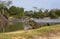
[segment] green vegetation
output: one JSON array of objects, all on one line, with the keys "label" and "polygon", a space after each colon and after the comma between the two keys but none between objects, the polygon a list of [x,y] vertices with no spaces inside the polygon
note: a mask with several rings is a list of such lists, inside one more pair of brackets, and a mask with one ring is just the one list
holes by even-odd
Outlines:
[{"label": "green vegetation", "polygon": [[9,28],[5,31],[7,32],[11,32],[14,31],[23,30],[24,28],[24,23],[20,22],[22,23],[17,22],[13,22],[13,24],[9,25],[10,26],[6,28]]},{"label": "green vegetation", "polygon": [[8,13],[8,8],[12,2],[11,1],[5,2],[7,1],[2,1],[0,0],[0,15],[6,15],[7,17]]},{"label": "green vegetation", "polygon": [[27,18],[25,17],[34,18],[42,18],[47,17],[56,18],[60,17],[60,12],[59,14],[60,10],[60,9],[51,9],[50,11],[47,9],[43,11],[42,9],[37,10],[36,8],[37,11],[31,11],[33,10],[25,11],[24,12],[24,8],[13,6],[12,5],[9,9],[9,15],[16,18],[21,19],[22,17]]},{"label": "green vegetation", "polygon": [[[11,23],[7,23],[4,28],[5,30],[5,32],[10,32],[14,31],[23,30],[25,25],[24,24],[23,22],[19,23],[21,22],[9,22]],[[3,30],[1,26],[0,29],[0,33],[3,33]]]},{"label": "green vegetation", "polygon": [[51,35],[51,34],[55,34],[60,33],[60,24],[58,25],[48,26],[39,28],[37,29],[31,30],[27,30],[23,32],[21,30],[18,34],[17,32],[15,33],[11,32],[13,33],[0,33],[0,39],[2,38],[5,39],[25,39],[23,38],[28,39],[33,39],[37,37],[35,36],[41,36],[39,37],[44,36],[42,37],[47,36],[47,37]]},{"label": "green vegetation", "polygon": [[56,18],[60,17],[60,9],[50,9],[52,10],[45,9],[45,10],[41,8],[42,9],[40,9],[36,7],[32,7],[34,8],[34,12],[33,10],[25,11],[23,7],[10,6],[8,6],[12,4],[12,1],[7,1],[9,2],[3,1],[1,1],[0,4],[0,14],[3,14],[4,12],[4,15],[9,16],[10,18],[10,16],[18,19],[27,18],[25,17],[34,18],[42,18],[47,17]]}]

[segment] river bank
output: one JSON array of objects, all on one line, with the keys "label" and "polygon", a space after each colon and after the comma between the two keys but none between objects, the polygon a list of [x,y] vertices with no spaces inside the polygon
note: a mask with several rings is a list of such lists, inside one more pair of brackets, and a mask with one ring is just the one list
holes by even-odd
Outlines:
[{"label": "river bank", "polygon": [[[37,29],[33,29],[33,30],[24,30],[23,32],[22,31],[19,31],[19,33],[18,32],[12,32],[7,34],[7,33],[0,33],[0,39],[4,38],[3,39],[60,39],[60,24],[59,25],[53,25],[53,26],[45,26],[45,27],[42,27]],[[21,32],[22,32],[22,33]]]}]

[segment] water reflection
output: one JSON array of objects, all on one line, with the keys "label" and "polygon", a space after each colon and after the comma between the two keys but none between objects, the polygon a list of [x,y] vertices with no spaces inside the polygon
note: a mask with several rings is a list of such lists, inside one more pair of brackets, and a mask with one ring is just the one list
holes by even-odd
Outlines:
[{"label": "water reflection", "polygon": [[24,30],[32,29],[32,27],[28,25],[29,26],[24,26]]},{"label": "water reflection", "polygon": [[25,29],[24,28],[25,23],[21,22],[9,22],[9,26],[8,24],[9,28],[8,30],[11,31],[21,30]]},{"label": "water reflection", "polygon": [[[20,30],[25,30],[32,27],[29,26],[29,24],[28,26],[26,22],[6,22],[2,23],[1,21],[0,26],[0,32],[9,32]],[[2,26],[3,24],[3,28]],[[4,31],[3,30],[4,28]]]}]

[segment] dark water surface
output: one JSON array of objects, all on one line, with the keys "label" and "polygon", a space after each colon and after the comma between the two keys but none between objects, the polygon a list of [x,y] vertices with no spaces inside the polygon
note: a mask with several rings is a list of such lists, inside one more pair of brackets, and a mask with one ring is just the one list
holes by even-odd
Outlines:
[{"label": "dark water surface", "polygon": [[[2,25],[0,25],[1,26],[3,25],[4,26],[4,28],[5,32],[9,32],[21,30],[27,30],[29,28],[33,28],[26,24],[28,23],[25,22],[10,22],[4,25],[2,23]],[[1,27],[0,26],[0,32],[3,32],[3,27]]]}]

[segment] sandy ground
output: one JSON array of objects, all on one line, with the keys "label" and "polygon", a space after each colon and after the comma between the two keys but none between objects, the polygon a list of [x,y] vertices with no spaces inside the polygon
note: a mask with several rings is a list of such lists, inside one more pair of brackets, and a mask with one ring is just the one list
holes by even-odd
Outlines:
[{"label": "sandy ground", "polygon": [[14,31],[16,32],[12,32],[2,33],[5,34],[10,34],[21,33],[26,32],[24,31]]},{"label": "sandy ground", "polygon": [[11,34],[22,33],[27,32],[31,32],[33,30],[20,30],[20,31],[8,32],[2,34]]},{"label": "sandy ground", "polygon": [[[57,34],[49,33],[51,34],[47,34],[43,36],[33,36],[33,39],[60,39],[60,33],[55,33]],[[21,33],[19,34],[26,32],[27,30],[23,31],[25,30],[20,31],[10,32],[8,33],[9,32],[6,33],[2,33],[5,34],[14,34]],[[19,37],[13,37],[10,39],[26,39],[26,38],[18,36]],[[28,30],[28,32],[30,32],[32,30]],[[30,38],[29,37],[29,39],[30,39]]]},{"label": "sandy ground", "polygon": [[35,38],[33,39],[60,39],[60,33],[54,34],[50,33],[52,34],[45,36],[35,36]]},{"label": "sandy ground", "polygon": [[[60,39],[60,36],[53,35],[55,36],[50,36],[48,37],[47,35],[47,37],[35,36],[31,39]],[[17,37],[12,37],[12,39],[27,39],[22,37],[18,37],[16,38]],[[30,38],[29,37],[29,39],[30,39]]]}]

